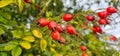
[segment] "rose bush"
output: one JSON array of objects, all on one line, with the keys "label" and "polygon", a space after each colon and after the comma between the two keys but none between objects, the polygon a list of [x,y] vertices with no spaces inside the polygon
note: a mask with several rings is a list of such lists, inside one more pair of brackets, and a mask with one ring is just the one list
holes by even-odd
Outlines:
[{"label": "rose bush", "polygon": [[[119,52],[110,45],[107,43],[100,40],[101,38],[105,40],[105,41],[110,40],[116,43],[117,39],[115,36],[111,36],[104,34],[104,32],[101,27],[101,25],[107,26],[106,25],[110,24],[109,19],[112,14],[117,13],[117,9],[115,7],[111,7],[111,6],[103,10],[105,10],[106,11],[97,12],[90,10],[84,11],[80,9],[81,10],[77,10],[73,13],[69,13],[68,11],[64,11],[63,9],[64,7],[61,0],[0,0],[0,56],[114,56],[119,56]],[[115,3],[115,1],[111,2],[114,3]]]}]

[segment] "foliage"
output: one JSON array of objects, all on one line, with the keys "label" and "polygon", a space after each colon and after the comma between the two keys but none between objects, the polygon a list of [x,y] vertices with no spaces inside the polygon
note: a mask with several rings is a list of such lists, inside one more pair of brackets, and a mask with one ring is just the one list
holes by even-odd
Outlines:
[{"label": "foliage", "polygon": [[[31,2],[29,3],[24,2],[24,0],[0,0],[0,56],[81,56],[82,52],[79,47],[84,44],[87,48],[87,50],[83,52],[86,53],[87,53],[88,56],[110,56],[114,55],[115,56],[119,56],[119,54],[117,50],[115,49],[110,45],[105,42],[101,41],[100,38],[103,38],[107,36],[108,39],[110,37],[104,34],[102,34],[101,33],[102,37],[99,37],[99,35],[94,34],[91,29],[91,24],[85,24],[86,20],[85,16],[91,13],[96,16],[96,12],[92,11],[93,10],[82,11],[82,8],[78,10],[74,10],[76,11],[72,14],[74,19],[67,23],[62,20],[61,20],[63,15],[66,13],[70,13],[68,11],[64,11],[63,9],[64,7],[62,1],[63,0],[31,0]],[[62,36],[66,39],[66,43],[64,44],[60,44],[59,42],[55,41],[52,39],[50,33],[52,32],[46,27],[42,27],[36,24],[38,23],[37,20],[43,17],[44,17],[48,20],[53,20],[58,23],[64,26],[67,24],[71,24],[79,34],[79,36],[72,35],[65,32],[66,33],[61,33],[61,37]],[[80,38],[78,37],[83,37],[84,39],[84,40]],[[115,3],[115,2],[116,1],[112,2]]]}]

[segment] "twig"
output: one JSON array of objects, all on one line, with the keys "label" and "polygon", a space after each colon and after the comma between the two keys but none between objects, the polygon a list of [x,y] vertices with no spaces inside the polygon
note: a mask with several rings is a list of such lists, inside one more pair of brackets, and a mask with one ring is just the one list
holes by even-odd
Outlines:
[{"label": "twig", "polygon": [[101,10],[105,10],[105,8],[101,8],[94,10],[95,11]]},{"label": "twig", "polygon": [[39,16],[41,16],[45,11],[49,4],[50,4],[51,0],[49,0],[45,5],[45,6],[38,15]]},{"label": "twig", "polygon": [[81,39],[81,40],[85,40],[85,38],[81,35],[83,34],[78,33],[75,35]]}]

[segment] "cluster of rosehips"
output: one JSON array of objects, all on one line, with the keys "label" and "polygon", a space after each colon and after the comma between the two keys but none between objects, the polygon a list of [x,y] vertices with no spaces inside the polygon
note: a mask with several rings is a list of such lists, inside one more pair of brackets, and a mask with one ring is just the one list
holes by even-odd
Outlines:
[{"label": "cluster of rosehips", "polygon": [[[117,11],[117,9],[113,7],[108,7],[108,9],[107,7],[105,11],[98,12],[97,14],[99,18],[98,23],[101,25],[105,25],[109,24],[108,19],[107,17],[113,13],[116,13]],[[100,26],[93,26],[92,30],[93,30],[94,33],[102,33],[102,28],[101,30]],[[86,19],[89,21],[94,21],[95,19],[96,18],[92,15],[88,15],[87,17],[86,15]]]},{"label": "cluster of rosehips", "polygon": [[86,46],[82,45],[81,47],[80,45],[81,52],[82,50],[82,55],[80,56],[89,56],[84,52],[87,50]]},{"label": "cluster of rosehips", "polygon": [[[113,7],[107,7],[106,10],[99,12],[97,14],[99,18],[98,23],[101,25],[105,25],[109,24],[109,23],[108,19],[109,21],[108,16],[110,15],[117,12],[117,9]],[[102,34],[102,30],[100,26],[97,25],[96,27],[95,24],[92,28],[93,33],[96,33],[94,34],[98,33]],[[87,17],[86,15],[86,19],[89,21],[94,21],[95,19],[96,18],[92,15],[88,15]],[[114,40],[117,38],[113,37],[109,40],[115,39]]]},{"label": "cluster of rosehips", "polygon": [[[62,34],[63,30],[62,26],[54,21],[50,20],[52,21],[49,21],[45,18],[40,18],[38,21],[39,25],[43,27],[48,26],[49,29],[52,30],[51,35],[52,39],[56,41],[59,41],[61,43],[65,43],[65,39],[61,36],[60,35],[61,32]],[[66,31],[70,34],[77,34],[73,26],[71,25],[66,25]],[[67,22],[71,20],[72,20],[73,16],[70,14],[64,14],[63,19],[63,20]]]},{"label": "cluster of rosehips", "polygon": [[105,9],[107,10],[105,11],[98,12],[98,15],[100,18],[98,22],[100,23],[98,24],[104,25],[109,24],[108,19],[107,17],[112,14],[117,12],[117,9],[113,7],[109,7]]}]

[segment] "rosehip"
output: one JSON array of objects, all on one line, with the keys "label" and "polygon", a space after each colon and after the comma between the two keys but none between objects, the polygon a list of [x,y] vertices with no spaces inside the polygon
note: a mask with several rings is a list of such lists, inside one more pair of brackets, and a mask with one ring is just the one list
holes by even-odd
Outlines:
[{"label": "rosehip", "polygon": [[95,33],[96,35],[97,31],[96,29],[93,25],[92,29],[93,33]]},{"label": "rosehip", "polygon": [[73,26],[69,25],[66,26],[66,31],[71,34],[77,34]]},{"label": "rosehip", "polygon": [[101,18],[105,18],[110,14],[106,11],[100,11],[102,12],[98,12],[98,16]]},{"label": "rosehip", "polygon": [[64,13],[63,20],[67,22],[71,20],[72,20],[73,16],[70,14],[65,14]]},{"label": "rosehip", "polygon": [[111,36],[110,39],[110,41],[117,41],[117,40],[116,36]]},{"label": "rosehip", "polygon": [[56,22],[52,21],[51,20],[48,24],[48,28],[51,30],[53,30],[53,28],[56,28],[56,24],[57,26]]},{"label": "rosehip", "polygon": [[88,21],[92,21],[96,18],[95,17],[91,15],[87,15],[89,16],[86,16],[86,18]]},{"label": "rosehip", "polygon": [[83,52],[84,51],[87,49],[86,46],[80,46],[80,48]]},{"label": "rosehip", "polygon": [[95,28],[98,33],[102,33],[102,30],[100,26],[95,26]]},{"label": "rosehip", "polygon": [[87,54],[83,53],[82,52],[82,56],[89,56]]},{"label": "rosehip", "polygon": [[109,7],[106,9],[108,13],[116,13],[117,11],[117,9],[113,7],[109,6],[111,7]]},{"label": "rosehip", "polygon": [[57,23],[56,29],[58,32],[62,32],[63,30],[62,26],[58,24]]},{"label": "rosehip", "polygon": [[93,33],[96,33],[94,34],[98,33],[102,33],[102,30],[100,26],[93,26],[92,29]]},{"label": "rosehip", "polygon": [[57,31],[52,31],[51,34],[52,39],[56,41],[60,40],[60,33]]},{"label": "rosehip", "polygon": [[98,22],[100,22],[98,23],[104,25],[109,24],[108,20],[106,19],[104,19],[100,18]]},{"label": "rosehip", "polygon": [[62,37],[60,37],[60,40],[59,40],[61,44],[63,44],[67,41]]},{"label": "rosehip", "polygon": [[50,21],[46,20],[46,18],[40,18],[38,21],[39,24],[41,24],[39,25],[43,27],[47,25],[49,22]]},{"label": "rosehip", "polygon": [[31,0],[23,0],[27,3],[30,3]]}]

